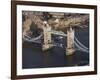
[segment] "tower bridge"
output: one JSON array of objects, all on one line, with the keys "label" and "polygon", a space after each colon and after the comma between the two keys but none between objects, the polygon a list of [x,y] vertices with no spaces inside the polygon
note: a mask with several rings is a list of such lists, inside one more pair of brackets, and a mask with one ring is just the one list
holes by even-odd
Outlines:
[{"label": "tower bridge", "polygon": [[[23,40],[25,40],[31,42],[41,43],[42,42],[38,40],[42,38],[43,38],[42,46],[42,50],[44,51],[49,49],[53,47],[55,45],[56,47],[56,45],[60,47],[62,47],[62,45],[57,45],[59,44],[52,43],[52,34],[56,35],[60,35],[61,36],[66,37],[66,55],[70,55],[74,53],[76,49],[75,48],[76,45],[78,49],[79,47],[79,50],[87,51],[89,49],[87,48],[78,41],[76,37],[75,39],[75,32],[74,28],[79,27],[84,25],[88,25],[89,23],[89,16],[88,14],[82,15],[84,14],[77,14],[73,13],[75,14],[69,13],[64,13],[52,12],[54,13],[50,12],[38,12],[40,13],[34,12],[27,12],[30,13],[26,15],[23,12],[23,17],[25,16],[25,19],[23,23]],[[28,33],[32,34],[31,33],[30,29],[31,25],[37,28],[42,30],[44,32],[42,33],[41,34],[41,35],[35,38],[32,38],[27,35]],[[66,29],[63,31],[66,31],[66,35],[65,33],[60,31],[55,31],[51,29],[54,29],[52,28],[61,30]],[[31,24],[34,23],[34,25]]]},{"label": "tower bridge", "polygon": [[[24,37],[24,41],[25,40],[29,42],[32,42],[41,44],[42,43],[41,38],[43,38],[43,43],[42,50],[44,51],[49,49],[55,46],[62,47],[60,48],[65,48],[66,50],[66,55],[70,55],[74,53],[75,50],[78,50],[83,51],[87,53],[89,53],[89,49],[85,46],[75,37],[74,33],[75,33],[74,29],[70,28],[66,30],[67,32],[67,34],[63,33],[65,32],[60,31],[56,31],[51,29],[51,27],[47,24],[46,24],[43,29],[43,33],[41,33],[41,35],[35,38],[31,39],[29,36],[25,35],[27,38]],[[57,35],[63,36],[64,37],[68,37],[66,38],[67,46],[65,46],[65,44],[54,42],[52,39],[52,35],[51,37],[52,34]]]}]

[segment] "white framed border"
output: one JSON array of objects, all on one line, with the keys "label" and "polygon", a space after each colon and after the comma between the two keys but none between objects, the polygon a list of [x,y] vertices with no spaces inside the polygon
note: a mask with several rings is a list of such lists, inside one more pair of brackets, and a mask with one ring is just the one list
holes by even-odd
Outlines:
[{"label": "white framed border", "polygon": [[[58,73],[62,73],[77,72],[83,72],[90,71],[94,71],[94,9],[85,9],[81,8],[83,9],[79,8],[67,8],[53,7],[37,6],[17,5],[17,75],[27,75],[34,74],[32,75],[41,74]],[[22,12],[23,10],[30,11],[39,11],[54,12],[63,12],[67,13],[65,12],[70,13],[88,13],[90,15],[89,18],[89,23],[90,27],[89,32],[89,38],[90,42],[89,40],[90,51],[89,54],[90,52],[89,59],[90,62],[89,66],[80,66],[80,67],[78,66],[74,67],[76,66],[72,67],[64,67],[56,68],[58,67],[54,68],[45,68],[33,69],[35,68],[31,69],[22,69]]]}]

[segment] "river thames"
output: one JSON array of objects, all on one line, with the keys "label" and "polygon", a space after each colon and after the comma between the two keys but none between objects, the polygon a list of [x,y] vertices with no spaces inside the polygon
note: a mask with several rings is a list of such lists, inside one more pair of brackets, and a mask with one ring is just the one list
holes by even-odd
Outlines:
[{"label": "river thames", "polygon": [[[89,65],[89,54],[91,53],[88,53],[81,51],[76,50],[74,54],[69,56],[66,56],[66,54],[65,47],[64,48],[58,47],[56,46],[49,50],[44,52],[43,50],[42,52],[42,46],[41,44],[26,42],[25,41],[23,45],[22,56],[22,67],[23,69],[34,68],[42,68],[57,67],[67,67],[78,66],[82,66]],[[75,35],[79,41],[83,44],[88,48],[89,48],[89,29],[87,28],[83,29],[79,29],[81,30],[77,29],[75,31]],[[64,44],[64,46],[66,46],[66,37],[61,38],[60,36],[53,36],[53,38],[55,41],[55,42]]]}]

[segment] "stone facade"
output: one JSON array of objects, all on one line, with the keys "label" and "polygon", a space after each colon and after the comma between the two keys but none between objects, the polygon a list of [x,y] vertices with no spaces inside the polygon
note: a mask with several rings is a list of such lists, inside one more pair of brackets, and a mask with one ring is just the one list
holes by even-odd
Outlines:
[{"label": "stone facade", "polygon": [[51,27],[46,23],[44,23],[43,31],[44,37],[44,43],[42,49],[44,51],[52,47],[51,41],[52,43],[51,34]]},{"label": "stone facade", "polygon": [[71,27],[67,29],[67,42],[66,55],[70,55],[74,53],[75,49],[74,48],[74,29],[72,29]]}]

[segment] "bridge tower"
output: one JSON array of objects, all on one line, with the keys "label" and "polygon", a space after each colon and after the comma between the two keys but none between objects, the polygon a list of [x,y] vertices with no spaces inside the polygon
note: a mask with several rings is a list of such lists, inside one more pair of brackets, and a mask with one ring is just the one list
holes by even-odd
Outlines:
[{"label": "bridge tower", "polygon": [[47,50],[53,47],[54,46],[50,43],[52,42],[51,37],[51,28],[47,22],[45,20],[44,23],[43,30],[44,38],[44,42],[42,48],[43,51]]},{"label": "bridge tower", "polygon": [[66,55],[70,55],[74,53],[75,52],[74,45],[74,29],[72,27],[68,27],[70,28],[67,28],[67,42]]}]

